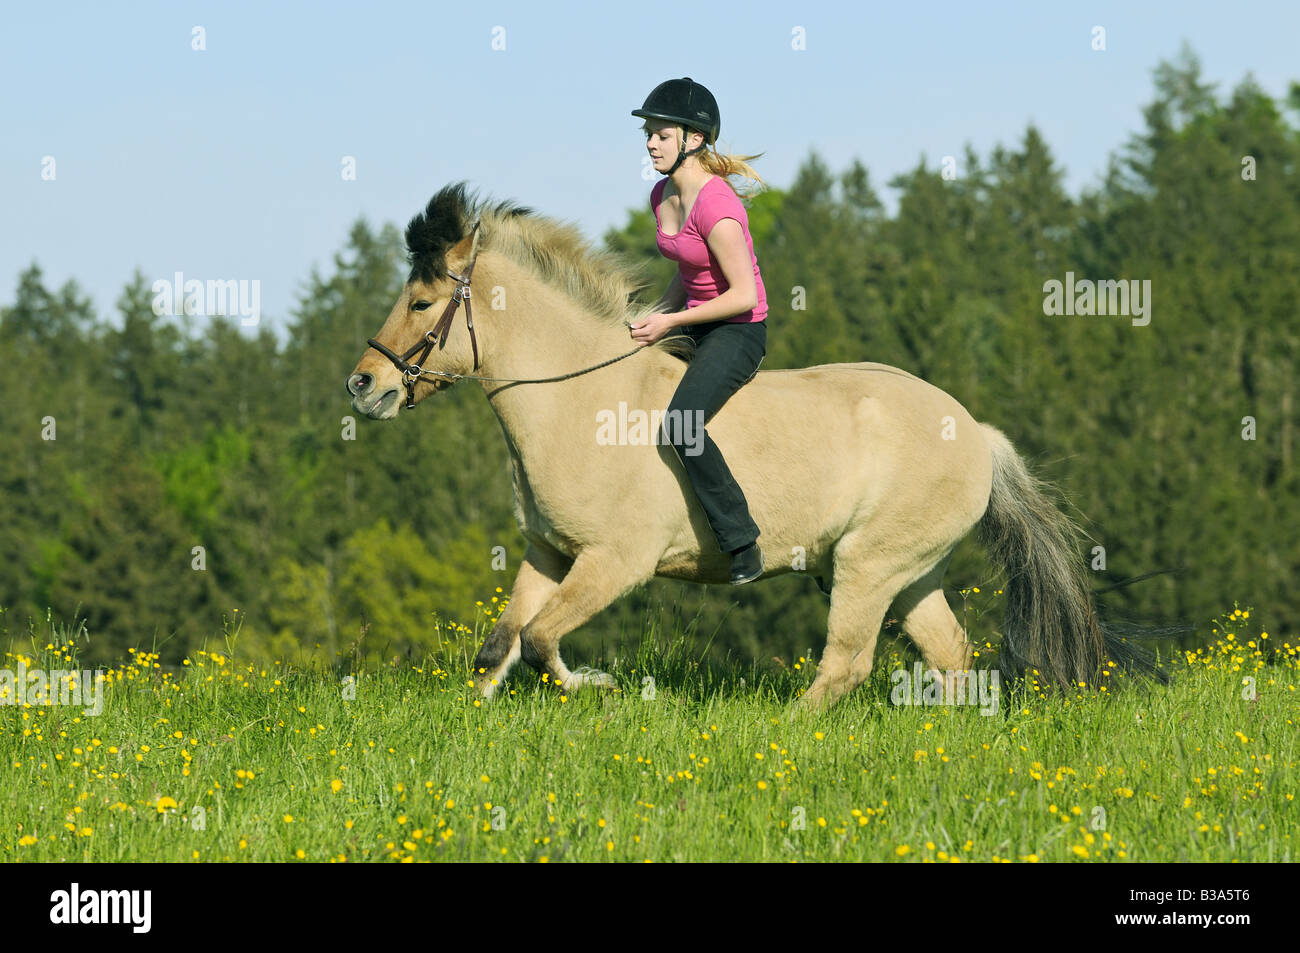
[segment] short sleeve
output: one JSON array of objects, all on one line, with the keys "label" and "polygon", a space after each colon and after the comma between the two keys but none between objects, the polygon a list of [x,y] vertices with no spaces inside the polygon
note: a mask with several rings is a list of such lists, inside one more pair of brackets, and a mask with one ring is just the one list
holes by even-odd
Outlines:
[{"label": "short sleeve", "polygon": [[724,184],[700,196],[696,203],[701,206],[698,211],[697,226],[701,235],[707,240],[717,222],[726,218],[736,219],[744,229],[748,228],[747,217],[744,207],[731,188]]},{"label": "short sleeve", "polygon": [[651,211],[653,216],[658,220],[657,209],[661,202],[667,179],[661,179],[652,189],[650,204]]}]

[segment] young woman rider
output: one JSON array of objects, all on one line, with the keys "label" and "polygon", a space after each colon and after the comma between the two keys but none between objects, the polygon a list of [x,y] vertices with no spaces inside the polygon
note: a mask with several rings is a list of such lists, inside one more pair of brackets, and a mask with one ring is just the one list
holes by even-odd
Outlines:
[{"label": "young woman rider", "polygon": [[[687,333],[697,341],[696,351],[670,403],[665,421],[681,421],[691,414],[701,430],[732,394],[754,376],[766,350],[766,298],[744,206],[725,178],[738,173],[762,185],[762,181],[744,160],[758,157],[718,154],[711,149],[721,128],[716,100],[704,86],[684,77],[659,84],[632,115],[644,118],[647,148],[656,171],[665,176],[652,189],[651,204],[657,223],[657,246],[664,256],[679,263],[678,273],[662,300],[676,311],[651,317],[630,330],[634,340],[647,346],[669,333]],[[720,550],[732,556],[729,581],[737,586],[761,576],[765,563],[757,541],[759,530],[750,515],[746,501],[714,441],[703,431],[703,452],[685,453],[684,426],[665,427],[665,439],[674,446],[709,520]]]}]

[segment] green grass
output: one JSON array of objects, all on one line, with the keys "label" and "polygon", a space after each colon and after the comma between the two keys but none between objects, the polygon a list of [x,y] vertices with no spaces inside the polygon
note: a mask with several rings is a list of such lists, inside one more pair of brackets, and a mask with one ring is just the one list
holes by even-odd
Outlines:
[{"label": "green grass", "polygon": [[[610,665],[621,691],[563,696],[521,667],[491,704],[476,702],[463,658],[392,663],[357,674],[351,700],[340,672],[241,662],[227,654],[199,654],[173,673],[141,654],[114,671],[98,718],[69,705],[0,706],[0,855],[7,860],[145,861],[506,860],[511,861],[950,860],[973,861],[1291,861],[1298,856],[1297,640],[1253,634],[1249,619],[1237,613],[1220,621],[1216,646],[1172,660],[1173,686],[1130,684],[1119,692],[1045,697],[1023,690],[1002,695],[1000,712],[988,717],[971,707],[891,706],[889,672],[912,661],[902,644],[883,639],[872,680],[825,715],[793,714],[793,702],[815,674],[813,663],[787,659],[782,669],[722,668],[697,661],[704,646],[670,631],[663,647]],[[2,667],[74,668],[81,638],[55,626],[24,654],[12,645]],[[1242,682],[1255,679],[1255,701]]]}]

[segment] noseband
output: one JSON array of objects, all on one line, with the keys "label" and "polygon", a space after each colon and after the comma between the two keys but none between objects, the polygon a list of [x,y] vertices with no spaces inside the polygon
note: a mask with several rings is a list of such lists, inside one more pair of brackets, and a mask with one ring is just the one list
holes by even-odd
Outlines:
[{"label": "noseband", "polygon": [[[419,341],[403,354],[399,355],[375,339],[369,339],[367,344],[387,357],[400,372],[407,392],[406,408],[413,409],[415,384],[426,373],[434,374],[440,372],[426,372],[420,366],[429,356],[435,344],[442,350],[461,300],[465,303],[466,317],[474,358],[473,371],[479,368],[479,357],[472,316],[470,283],[478,252],[478,230],[480,222],[476,220],[470,232],[473,236],[472,253],[463,275],[448,270],[448,275],[456,281],[457,285],[440,319],[434,327],[426,332]],[[418,351],[420,355],[413,363],[411,359]]]}]

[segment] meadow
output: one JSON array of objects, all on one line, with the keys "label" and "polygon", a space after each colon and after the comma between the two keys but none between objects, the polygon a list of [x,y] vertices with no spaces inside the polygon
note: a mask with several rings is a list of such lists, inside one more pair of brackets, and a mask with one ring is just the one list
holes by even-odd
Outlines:
[{"label": "meadow", "polygon": [[[871,681],[825,714],[795,712],[793,705],[816,671],[808,656],[726,666],[703,661],[702,646],[677,627],[644,641],[635,655],[606,660],[619,690],[566,695],[521,666],[490,703],[471,690],[467,659],[504,602],[495,602],[473,626],[448,627],[441,656],[366,666],[346,657],[326,665],[240,659],[237,616],[180,666],[165,670],[153,652],[136,651],[107,674],[101,711],[0,697],[0,854],[6,861],[541,862],[780,861],[1007,862],[1292,861],[1300,851],[1297,794],[1300,639],[1258,630],[1249,609],[1233,609],[1213,626],[1212,644],[1164,659],[1173,680],[1167,687],[1114,673],[1101,688],[1046,695],[1030,681],[1004,691],[991,715],[971,705],[893,705],[891,673],[910,666],[916,655],[904,641],[883,637]],[[4,669],[75,670],[86,632],[49,622],[9,641]],[[981,641],[977,667],[997,667],[996,645]]]}]

